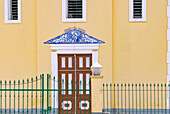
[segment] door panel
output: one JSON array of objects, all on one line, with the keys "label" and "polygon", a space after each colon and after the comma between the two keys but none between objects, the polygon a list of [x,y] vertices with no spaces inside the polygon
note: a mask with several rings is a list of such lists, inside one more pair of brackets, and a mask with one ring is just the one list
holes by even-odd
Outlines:
[{"label": "door panel", "polygon": [[75,70],[75,59],[74,54],[62,54],[58,56],[58,70]]},{"label": "door panel", "polygon": [[[91,106],[90,108],[91,104],[91,97],[90,99],[91,92],[87,91],[76,91],[77,97],[77,108],[78,106],[77,111],[77,113],[84,113],[82,114],[86,113],[90,113],[88,112],[91,111]],[[90,86],[90,82],[89,78],[90,78],[89,76],[91,75],[91,71],[77,71],[76,74],[77,84],[78,82],[77,87],[77,89],[81,89],[79,90],[83,89],[83,90],[91,88]],[[82,78],[83,75],[83,80]]]},{"label": "door panel", "polygon": [[62,113],[66,114],[67,113],[75,113],[75,110],[77,114],[91,113],[91,97],[90,99],[91,92],[87,91],[75,91],[73,90],[78,89],[84,90],[87,89],[91,89],[90,83],[89,81],[91,73],[90,67],[92,66],[92,55],[90,54],[75,54],[77,55],[71,54],[62,54],[58,55],[58,73],[59,85],[59,89],[67,89],[71,90],[72,89],[73,91],[61,91],[59,93],[59,112]]},{"label": "door panel", "polygon": [[[76,57],[76,69],[79,70],[90,70],[90,68],[92,65],[92,55],[90,54],[77,54]],[[83,62],[83,67],[82,65]]]},{"label": "door panel", "polygon": [[[63,114],[67,113],[68,110],[68,113],[71,113],[72,110],[72,114],[75,110],[75,91],[61,91],[59,93],[59,112],[61,113],[65,113]],[[74,81],[75,76],[75,72],[73,71],[60,71],[58,75],[59,77],[59,89],[72,89],[74,90],[75,88],[75,79]],[[70,81],[72,78],[72,82]],[[70,82],[72,83],[69,83]]]}]

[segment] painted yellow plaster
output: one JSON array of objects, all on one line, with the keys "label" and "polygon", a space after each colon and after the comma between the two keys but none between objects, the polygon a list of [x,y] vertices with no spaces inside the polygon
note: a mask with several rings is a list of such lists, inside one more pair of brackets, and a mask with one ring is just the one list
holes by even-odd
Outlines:
[{"label": "painted yellow plaster", "polygon": [[[43,42],[55,37],[63,33],[65,29],[72,27],[79,27],[85,30],[88,34],[106,42],[105,44],[101,44],[99,50],[98,49],[99,55],[99,63],[103,66],[103,70],[102,73],[104,77],[100,82],[98,86],[102,87],[103,82],[107,83],[112,82],[112,29],[112,0],[87,0],[87,22],[83,23],[62,23],[62,0],[51,0],[49,1],[45,0],[37,1],[37,32],[37,38],[38,60],[37,58],[38,64],[38,74],[45,73],[50,73],[51,71],[51,55],[50,46],[48,45],[44,45]],[[92,102],[95,104],[100,104],[95,106],[97,107],[92,111],[97,112],[101,112],[102,103],[102,99],[99,101],[96,100]],[[102,98],[102,94],[98,94],[97,98]],[[94,91],[94,94],[100,92],[98,91]],[[97,2],[97,8],[95,5]],[[96,95],[94,96],[91,97],[96,97]]]},{"label": "painted yellow plaster", "polygon": [[36,62],[37,62],[36,57],[36,9],[36,1],[34,0],[21,0],[22,2],[22,9],[21,7],[22,13],[22,23],[16,24],[5,24],[4,21],[4,0],[0,0],[0,40],[1,38],[0,45],[0,80],[11,80],[26,79],[31,77],[36,76],[37,71],[37,67]]},{"label": "painted yellow plaster", "polygon": [[[112,29],[112,1],[110,0],[87,0],[87,22],[83,23],[69,23],[67,22],[63,23],[62,20],[62,0],[49,0],[51,1],[42,0],[40,1],[37,1],[37,46],[38,52],[37,50],[38,56],[38,60],[37,58],[38,66],[38,74],[45,73],[50,73],[51,71],[51,54],[50,46],[48,45],[44,45],[43,42],[62,34],[63,34],[65,29],[72,27],[78,27],[84,29],[88,34],[106,42],[105,44],[101,44],[99,50],[98,49],[99,55],[99,62],[103,67],[103,72],[102,72],[105,77],[104,77],[103,81],[107,82],[111,82],[112,78],[112,64],[109,63],[112,63]],[[95,7],[94,8],[94,4],[95,4],[98,3],[97,5],[99,6]]]},{"label": "painted yellow plaster", "polygon": [[1,41],[0,50],[1,54],[0,59],[0,68],[1,70],[0,75],[2,80],[24,79],[44,73],[51,73],[51,51],[49,45],[45,45],[42,43],[63,33],[65,29],[73,26],[83,28],[88,34],[106,42],[105,44],[100,45],[99,51],[99,62],[103,67],[102,75],[105,77],[97,79],[92,79],[92,89],[96,89],[95,85],[100,88],[93,90],[93,97],[100,99],[98,100],[93,99],[93,104],[98,104],[95,108],[91,109],[95,112],[101,112],[102,102],[102,94],[100,90],[103,83],[109,83],[114,82],[119,83],[136,83],[141,82],[145,83],[150,82],[166,82],[166,77],[167,71],[166,60],[167,44],[166,40],[167,18],[166,14],[167,4],[167,0],[147,0],[147,22],[129,22],[129,0],[87,0],[87,22],[83,23],[62,23],[62,0],[22,0],[22,24],[4,24],[4,0],[0,0],[0,4],[2,10],[0,10],[0,35]]},{"label": "painted yellow plaster", "polygon": [[137,83],[137,82],[141,83],[166,82],[167,70],[166,58],[167,48],[166,34],[167,26],[167,0],[146,0],[147,2],[146,12],[147,16],[147,21],[145,22],[129,22],[129,1],[127,0],[114,0],[112,9],[113,13],[113,21],[112,25],[113,29],[112,34],[113,34],[112,51],[112,60],[113,82],[126,83],[124,82],[133,83]]}]

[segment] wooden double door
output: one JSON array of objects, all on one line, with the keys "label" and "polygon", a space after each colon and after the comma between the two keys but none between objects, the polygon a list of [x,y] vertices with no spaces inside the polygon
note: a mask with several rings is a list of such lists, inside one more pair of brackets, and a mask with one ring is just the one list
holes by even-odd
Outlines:
[{"label": "wooden double door", "polygon": [[[92,55],[90,54],[61,54],[59,55],[58,56],[58,71],[59,85],[59,89],[64,89],[62,90],[68,89],[71,91],[60,91],[59,94],[59,112],[62,114],[62,113],[67,114],[68,113],[78,114],[91,113],[91,91],[85,91],[91,89],[90,78],[91,72],[90,68],[92,65]],[[79,90],[83,90],[84,91],[79,91]]]}]

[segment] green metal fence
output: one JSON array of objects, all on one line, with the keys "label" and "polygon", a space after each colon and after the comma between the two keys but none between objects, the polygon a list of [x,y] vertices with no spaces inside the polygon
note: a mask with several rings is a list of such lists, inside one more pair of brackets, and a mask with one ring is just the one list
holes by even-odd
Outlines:
[{"label": "green metal fence", "polygon": [[[60,95],[55,93],[58,92],[58,93],[63,91],[67,92],[69,91],[76,92],[85,91],[83,92],[90,91],[88,92],[92,91],[89,89],[68,89],[68,87],[65,88],[67,89],[62,89],[56,88],[56,84],[57,84],[59,88],[60,84],[62,86],[65,84],[69,85],[68,81],[67,80],[64,84],[64,80],[60,81],[59,79],[56,80],[54,76],[52,79],[51,75],[47,74],[45,77],[43,73],[40,77],[33,78],[25,80],[19,81],[21,80],[15,81],[0,81],[0,114],[58,114],[64,114],[65,112],[62,107],[58,107],[54,105],[59,104],[59,100],[56,104],[56,98],[59,99],[63,99],[68,98],[68,93],[65,97],[64,95],[58,96]],[[91,108],[87,111],[83,110],[85,111],[80,110],[79,112],[76,112],[78,114],[91,113]],[[70,109],[67,108],[67,114],[74,114],[75,112],[74,110]],[[77,97],[78,98],[80,97],[80,101],[87,96],[85,95],[81,96]],[[75,85],[79,83],[76,80],[74,84]],[[83,82],[80,82],[79,82],[80,87]],[[91,99],[91,97],[89,94],[89,99]],[[89,79],[89,83],[90,85],[90,81]],[[86,84],[86,82],[84,82],[84,84]],[[73,94],[71,97],[73,98]],[[61,108],[61,110],[58,109]],[[72,80],[71,83],[72,85]],[[91,103],[90,106],[91,107]]]},{"label": "green metal fence", "polygon": [[170,114],[170,99],[168,99],[168,98],[170,94],[170,85],[164,84],[103,84],[103,112],[109,112],[112,114]]}]

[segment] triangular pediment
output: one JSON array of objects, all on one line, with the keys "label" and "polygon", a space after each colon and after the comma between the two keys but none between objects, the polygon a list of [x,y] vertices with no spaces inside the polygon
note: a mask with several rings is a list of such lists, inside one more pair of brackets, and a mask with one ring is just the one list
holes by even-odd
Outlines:
[{"label": "triangular pediment", "polygon": [[91,36],[87,34],[81,29],[76,29],[75,26],[72,30],[71,28],[67,30],[64,34],[58,36],[43,43],[46,44],[96,44],[105,43],[105,42]]}]

